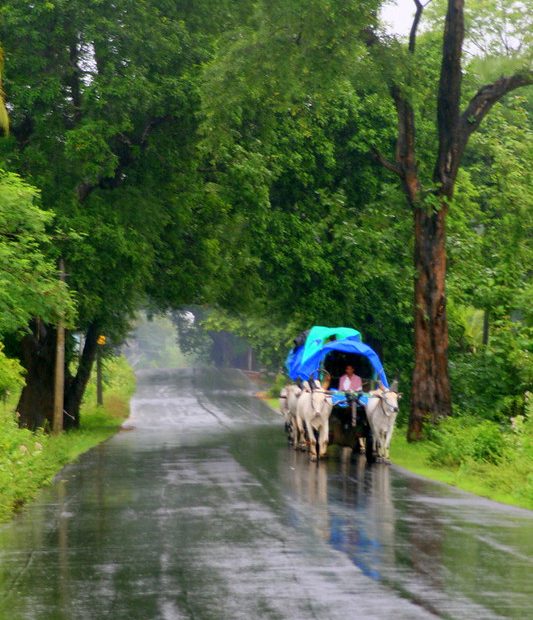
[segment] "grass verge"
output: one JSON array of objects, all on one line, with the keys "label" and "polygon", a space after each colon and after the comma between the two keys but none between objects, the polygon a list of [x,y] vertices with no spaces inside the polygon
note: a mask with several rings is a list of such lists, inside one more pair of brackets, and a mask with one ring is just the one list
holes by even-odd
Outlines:
[{"label": "grass verge", "polygon": [[277,412],[279,412],[279,398],[274,398],[266,397],[262,399],[271,407],[271,408]]},{"label": "grass verge", "polygon": [[98,407],[94,404],[96,400],[94,378],[89,384],[81,411],[81,428],[55,436],[48,435],[41,431],[34,432],[17,427],[13,401],[0,405],[0,522],[8,521],[18,509],[35,497],[39,489],[49,484],[64,465],[75,460],[79,455],[105,440],[115,433],[129,413],[129,401],[135,389],[135,380],[133,372],[123,357],[105,360],[104,387],[104,407]]},{"label": "grass verge", "polygon": [[533,465],[526,450],[510,455],[508,459],[497,464],[469,459],[457,466],[449,466],[431,463],[431,457],[435,447],[428,441],[413,443],[407,442],[405,429],[399,428],[394,435],[391,446],[391,459],[393,463],[419,475],[454,486],[471,493],[499,502],[533,510]]}]

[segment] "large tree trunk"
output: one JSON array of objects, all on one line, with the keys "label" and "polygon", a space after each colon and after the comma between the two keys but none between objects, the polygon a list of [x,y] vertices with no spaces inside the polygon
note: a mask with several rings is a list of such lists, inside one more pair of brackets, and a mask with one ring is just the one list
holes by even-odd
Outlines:
[{"label": "large tree trunk", "polygon": [[64,426],[66,429],[71,428],[78,428],[80,424],[80,409],[83,396],[90,377],[97,350],[98,326],[94,323],[89,326],[85,337],[85,341],[77,372],[75,376],[67,374],[65,389],[65,401],[64,408],[66,413],[64,419]]},{"label": "large tree trunk", "polygon": [[26,371],[26,383],[22,391],[17,410],[19,414],[19,425],[34,430],[43,426],[51,429],[53,421],[55,360],[56,332],[54,328],[43,323],[39,319],[31,322],[31,333],[24,336],[21,342],[21,361]]},{"label": "large tree trunk", "polygon": [[442,200],[441,207],[438,211],[429,212],[421,207],[414,208],[415,239],[414,261],[415,265],[415,366],[413,376],[408,437],[411,441],[421,439],[424,421],[428,420],[432,422],[451,413],[451,395],[448,368],[448,331],[445,284],[446,268],[445,225],[447,209],[446,201]]},{"label": "large tree trunk", "polygon": [[[26,384],[22,391],[17,410],[19,414],[19,425],[34,430],[43,427],[51,430],[53,421],[55,364],[56,334],[55,328],[37,320],[32,322],[31,332],[21,340],[21,361],[26,370]],[[69,374],[67,361],[65,372],[64,412],[63,429],[79,428],[81,403],[89,379],[96,354],[98,327],[93,323],[88,329],[82,354],[76,375]]]}]

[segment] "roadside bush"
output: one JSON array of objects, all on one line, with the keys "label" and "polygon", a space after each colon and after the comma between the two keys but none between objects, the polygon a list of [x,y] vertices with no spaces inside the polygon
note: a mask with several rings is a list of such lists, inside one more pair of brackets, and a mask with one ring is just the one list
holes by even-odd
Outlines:
[{"label": "roadside bush", "polygon": [[23,502],[25,493],[34,494],[39,483],[33,471],[42,467],[43,448],[47,445],[48,439],[42,432],[34,433],[26,429],[19,429],[17,424],[15,415],[4,410],[0,414],[0,521],[2,521],[5,515],[9,514]]},{"label": "roadside bush", "polygon": [[271,386],[267,392],[267,396],[271,398],[275,398],[279,397],[280,392],[285,385],[291,381],[282,373],[278,373],[275,378]]},{"label": "roadside bush", "polygon": [[[122,397],[131,398],[135,390],[135,376],[133,371],[127,360],[124,356],[110,355],[104,358],[102,366],[102,374],[104,393],[104,402],[105,408],[109,411],[112,407],[112,394],[119,393]],[[84,409],[92,414],[96,401],[96,373],[93,372],[87,386],[83,399],[83,403]],[[84,428],[86,424],[86,420],[81,415],[80,422],[81,427]]]},{"label": "roadside bush", "polygon": [[4,400],[11,394],[18,393],[24,383],[23,372],[23,368],[17,360],[11,359],[5,356],[3,352],[4,346],[0,341],[0,399]]},{"label": "roadside bush", "polygon": [[509,432],[503,432],[499,425],[489,420],[484,420],[463,416],[444,420],[436,427],[430,431],[431,448],[429,457],[430,463],[453,467],[457,467],[470,461],[498,464],[510,457],[513,442]]},{"label": "roadside bush", "polygon": [[525,395],[533,384],[533,331],[525,325],[508,321],[500,321],[494,325],[490,345],[475,353],[457,353],[450,356],[450,376],[453,388],[454,413],[469,414],[500,422],[508,423],[510,417],[525,414]]}]

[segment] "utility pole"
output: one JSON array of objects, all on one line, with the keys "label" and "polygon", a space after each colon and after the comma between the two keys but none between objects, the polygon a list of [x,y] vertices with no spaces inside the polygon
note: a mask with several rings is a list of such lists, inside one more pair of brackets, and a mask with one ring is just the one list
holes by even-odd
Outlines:
[{"label": "utility pole", "polygon": [[97,339],[96,367],[96,381],[97,403],[98,406],[103,406],[103,388],[102,365],[102,348],[106,343],[106,337],[103,335],[99,335]]},{"label": "utility pole", "polygon": [[[62,432],[63,428],[64,391],[65,355],[65,334],[64,319],[61,314],[57,326],[56,352],[55,369],[54,396],[54,405],[52,431],[54,435]],[[61,281],[65,282],[65,267],[62,257],[59,261],[59,276]]]}]

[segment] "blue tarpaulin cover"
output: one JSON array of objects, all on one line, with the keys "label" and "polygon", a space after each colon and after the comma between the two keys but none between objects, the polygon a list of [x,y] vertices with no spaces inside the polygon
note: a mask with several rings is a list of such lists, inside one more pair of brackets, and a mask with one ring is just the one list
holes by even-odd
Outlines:
[{"label": "blue tarpaulin cover", "polygon": [[[345,392],[333,389],[329,389],[332,394],[332,402],[334,406],[349,407],[350,405],[346,396]],[[365,393],[358,394],[357,401],[358,403],[364,405],[368,404],[369,395]]]},{"label": "blue tarpaulin cover", "polygon": [[[310,376],[316,373],[323,361],[330,352],[336,351],[364,356],[369,360],[379,380],[388,388],[388,383],[384,369],[378,356],[372,348],[362,342],[360,333],[350,328],[335,328],[313,327],[310,332],[304,345],[290,351],[285,363],[289,377],[293,380],[301,379],[308,380]],[[327,341],[333,335],[339,339]]]},{"label": "blue tarpaulin cover", "polygon": [[361,333],[352,328],[342,327],[335,327],[331,328],[322,326],[313,326],[310,330],[305,342],[302,357],[303,361],[309,358],[318,351],[322,349],[325,344],[329,341],[339,341],[351,337],[361,342]]},{"label": "blue tarpaulin cover", "polygon": [[349,403],[346,396],[344,392],[332,389],[333,390],[329,390],[332,392],[332,402],[333,406],[349,407]]}]

